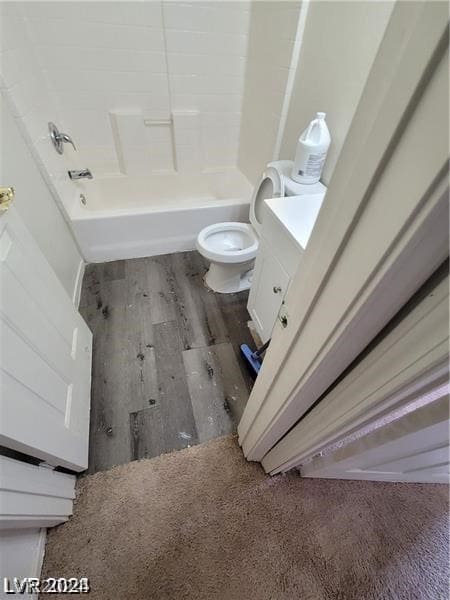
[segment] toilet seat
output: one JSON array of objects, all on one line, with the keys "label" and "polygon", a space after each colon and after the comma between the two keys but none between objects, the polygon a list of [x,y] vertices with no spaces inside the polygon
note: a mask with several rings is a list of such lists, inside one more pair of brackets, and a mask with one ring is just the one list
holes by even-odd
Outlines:
[{"label": "toilet seat", "polygon": [[268,165],[262,175],[260,180],[254,190],[253,196],[250,205],[250,211],[249,215],[250,221],[257,233],[261,235],[264,206],[264,200],[277,197],[284,197],[285,193],[285,183],[284,178],[278,169]]},{"label": "toilet seat", "polygon": [[206,258],[211,261],[226,263],[240,263],[255,259],[258,248],[258,239],[251,225],[250,224],[235,222],[225,222],[211,225],[204,228],[199,234],[197,240],[197,250]]}]

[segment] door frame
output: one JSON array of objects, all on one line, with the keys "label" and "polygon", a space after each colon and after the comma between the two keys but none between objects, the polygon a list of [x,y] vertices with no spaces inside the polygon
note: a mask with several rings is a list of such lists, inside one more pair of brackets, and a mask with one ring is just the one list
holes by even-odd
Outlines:
[{"label": "door frame", "polygon": [[288,319],[288,327],[275,326],[271,344],[238,428],[239,441],[248,460],[261,461],[268,452],[326,390],[448,256],[448,125],[440,121],[425,161],[417,148],[418,135],[426,135],[430,125],[430,94],[434,102],[432,109],[448,117],[448,70],[444,72],[448,46],[448,17],[446,5],[436,2],[405,3],[398,1],[392,13],[385,35],[370,73],[328,190],[327,195],[301,264],[301,271],[296,274],[286,296],[284,311]]},{"label": "door frame", "polygon": [[303,477],[425,483],[449,484],[448,423],[449,409],[447,392],[441,389],[441,394],[431,402],[388,423],[325,456],[317,456],[300,469]]},{"label": "door frame", "polygon": [[444,387],[448,380],[448,357],[449,279],[447,274],[437,285],[430,285],[426,295],[378,344],[331,390],[329,394],[267,453],[262,462],[264,469],[272,474],[288,470],[303,463],[326,448],[364,428],[373,428],[377,421],[400,410],[405,413],[404,407],[416,399],[432,394],[438,387]]}]

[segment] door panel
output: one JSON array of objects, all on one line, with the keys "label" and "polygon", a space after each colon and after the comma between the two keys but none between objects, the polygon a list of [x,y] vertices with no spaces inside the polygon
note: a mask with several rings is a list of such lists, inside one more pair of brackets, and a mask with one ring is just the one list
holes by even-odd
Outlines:
[{"label": "door panel", "polygon": [[12,205],[7,212],[0,216],[0,333],[1,337],[0,356],[0,444],[39,458],[55,466],[59,465],[79,471],[85,469],[88,463],[88,445],[92,335],[70,298]]}]

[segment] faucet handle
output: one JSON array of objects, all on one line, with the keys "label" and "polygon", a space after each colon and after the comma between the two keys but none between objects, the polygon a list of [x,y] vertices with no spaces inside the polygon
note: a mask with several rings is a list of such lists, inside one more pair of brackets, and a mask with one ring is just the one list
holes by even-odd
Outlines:
[{"label": "faucet handle", "polygon": [[49,122],[48,127],[50,135],[50,138],[58,154],[63,154],[64,149],[63,144],[66,143],[70,143],[73,147],[75,151],[76,149],[75,145],[71,137],[67,134],[61,133],[53,122]]},{"label": "faucet handle", "polygon": [[76,151],[76,147],[73,140],[72,139],[69,135],[64,133],[60,133],[59,135],[59,139],[63,142],[66,143],[70,143],[75,151]]}]

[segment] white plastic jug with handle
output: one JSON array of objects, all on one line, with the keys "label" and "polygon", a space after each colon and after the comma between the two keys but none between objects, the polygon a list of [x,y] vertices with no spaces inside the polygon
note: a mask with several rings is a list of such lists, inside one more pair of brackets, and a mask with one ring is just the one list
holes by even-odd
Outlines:
[{"label": "white plastic jug with handle", "polygon": [[326,158],[331,139],[327,125],[325,121],[326,113],[321,112],[317,112],[315,118],[303,132],[299,138],[294,162],[292,172],[292,179],[299,183],[306,184],[312,184],[317,183],[320,179]]}]

